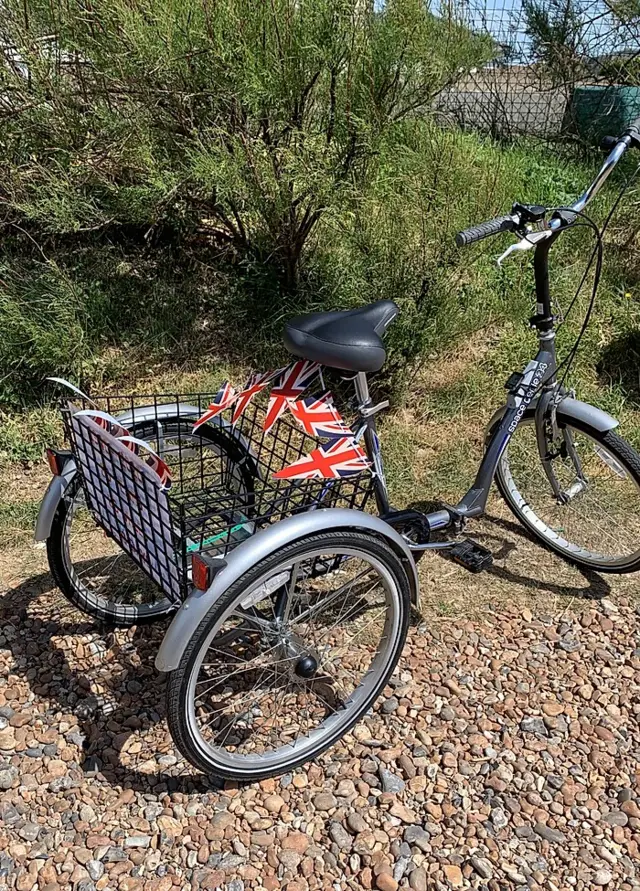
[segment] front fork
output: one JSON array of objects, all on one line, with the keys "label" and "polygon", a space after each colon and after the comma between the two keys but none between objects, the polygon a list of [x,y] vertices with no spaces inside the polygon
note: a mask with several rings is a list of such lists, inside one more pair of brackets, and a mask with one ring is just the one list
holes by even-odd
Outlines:
[{"label": "front fork", "polygon": [[[586,489],[588,483],[570,431],[567,427],[560,428],[557,423],[557,401],[567,394],[552,381],[542,392],[536,407],[535,418],[536,440],[541,463],[555,498],[559,504],[566,504]],[[573,465],[576,476],[575,481],[565,489],[561,487],[554,470],[553,462],[558,456],[558,448],[565,450]]]}]

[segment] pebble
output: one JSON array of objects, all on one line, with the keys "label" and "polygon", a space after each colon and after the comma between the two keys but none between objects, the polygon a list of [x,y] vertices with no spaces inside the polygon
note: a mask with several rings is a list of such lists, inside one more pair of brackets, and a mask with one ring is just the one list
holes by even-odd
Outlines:
[{"label": "pebble", "polygon": [[621,810],[612,811],[603,817],[604,821],[610,825],[615,826],[626,826],[629,820],[629,818],[625,812]]},{"label": "pebble", "polygon": [[19,775],[18,769],[10,765],[5,767],[0,767],[0,790],[7,790],[11,789],[15,781]]},{"label": "pebble", "polygon": [[337,806],[337,800],[334,795],[328,792],[324,792],[316,795],[313,800],[314,807],[320,811],[329,811],[333,809]]},{"label": "pebble", "polygon": [[385,768],[381,767],[379,770],[379,774],[382,785],[382,788],[384,792],[396,794],[401,793],[405,787],[405,782],[396,774]]},{"label": "pebble", "polygon": [[415,845],[421,850],[426,853],[430,852],[432,848],[431,843],[431,835],[419,826],[409,826],[404,833],[404,841],[411,845]]},{"label": "pebble", "polygon": [[463,876],[461,868],[457,865],[445,864],[443,870],[449,885],[454,888],[458,888],[462,886],[463,882]]},{"label": "pebble", "polygon": [[409,876],[409,884],[413,891],[428,891],[428,879],[426,871],[423,867],[419,866],[412,870]]},{"label": "pebble", "polygon": [[564,844],[566,841],[565,837],[563,833],[550,827],[544,823],[539,822],[534,825],[534,832],[544,839],[554,844]]},{"label": "pebble", "polygon": [[356,834],[369,830],[369,825],[359,812],[351,812],[347,818],[347,827],[355,834]]},{"label": "pebble", "polygon": [[493,868],[489,860],[482,857],[475,856],[470,858],[470,864],[474,871],[483,879],[488,880],[493,877]]},{"label": "pebble", "polygon": [[387,873],[382,873],[375,877],[376,886],[379,891],[397,891],[399,885],[397,880]]},{"label": "pebble", "polygon": [[88,873],[90,877],[93,881],[97,881],[101,878],[104,873],[105,868],[102,862],[98,860],[90,859],[85,865]]},{"label": "pebble", "polygon": [[18,607],[0,602],[0,630],[21,629],[0,648],[0,857],[0,890],[33,891],[175,891],[197,887],[207,891],[333,891],[347,886],[372,891],[502,891],[502,887],[549,891],[632,890],[637,882],[640,829],[638,754],[640,745],[640,661],[635,612],[623,603],[608,615],[590,602],[578,616],[567,610],[560,620],[502,605],[475,620],[435,621],[410,630],[403,657],[379,704],[337,746],[285,776],[247,784],[215,784],[190,769],[175,750],[158,710],[165,684],[151,667],[164,629],[150,625],[144,632],[78,630],[77,620],[57,616],[53,595],[45,594]]},{"label": "pebble", "polygon": [[339,822],[331,822],[329,829],[329,836],[338,846],[343,851],[350,851],[353,844],[353,838]]},{"label": "pebble", "polygon": [[501,808],[496,807],[491,810],[490,817],[491,821],[496,829],[500,830],[508,825],[509,820],[504,810]]}]

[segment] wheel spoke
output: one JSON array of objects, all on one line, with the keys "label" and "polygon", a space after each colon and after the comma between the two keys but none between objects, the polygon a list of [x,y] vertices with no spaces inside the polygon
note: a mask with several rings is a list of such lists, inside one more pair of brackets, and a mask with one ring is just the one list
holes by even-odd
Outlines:
[{"label": "wheel spoke", "polygon": [[[356,713],[367,707],[398,655],[399,630],[403,606],[395,578],[406,577],[399,561],[392,575],[384,562],[360,548],[330,551],[301,546],[292,560],[273,560],[267,573],[256,572],[251,587],[239,579],[236,597],[212,623],[191,670],[187,703],[191,731],[200,752],[208,752],[215,763],[239,765],[254,761],[273,772],[279,761],[321,745]],[[286,596],[281,588],[256,602],[252,615],[238,606],[270,579],[287,573]]]},{"label": "wheel spoke", "polygon": [[[550,485],[540,461],[533,422],[525,422],[518,427],[502,459],[500,471],[507,498],[518,515],[531,530],[570,558],[594,566],[622,566],[632,564],[640,554],[640,487],[622,459],[612,454],[606,446],[575,428],[567,428],[587,486],[577,493],[565,504],[560,504],[552,493]],[[562,491],[566,492],[578,478],[574,461],[569,453],[553,458],[553,471]],[[622,478],[615,466],[626,470]]]}]

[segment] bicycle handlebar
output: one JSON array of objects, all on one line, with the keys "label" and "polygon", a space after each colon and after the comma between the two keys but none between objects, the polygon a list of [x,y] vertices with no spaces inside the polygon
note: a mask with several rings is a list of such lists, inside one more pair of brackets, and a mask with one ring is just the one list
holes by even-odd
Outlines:
[{"label": "bicycle handlebar", "polygon": [[518,222],[510,215],[503,215],[469,228],[458,233],[455,238],[457,246],[462,247],[500,233],[504,231],[514,231]]},{"label": "bicycle handlebar", "polygon": [[638,116],[629,126],[627,129],[627,132],[632,131],[640,135],[640,116]]},{"label": "bicycle handlebar", "polygon": [[[640,149],[640,117],[637,117],[629,126],[615,144],[592,183],[576,201],[566,209],[575,213],[580,214],[602,187],[615,167],[631,145]],[[456,236],[456,244],[460,247],[465,246],[505,231],[517,231],[524,235],[526,219],[521,217],[516,212],[511,215],[504,215],[459,232]],[[549,219],[546,225],[548,234],[559,230],[565,224],[563,220],[557,216]]]}]

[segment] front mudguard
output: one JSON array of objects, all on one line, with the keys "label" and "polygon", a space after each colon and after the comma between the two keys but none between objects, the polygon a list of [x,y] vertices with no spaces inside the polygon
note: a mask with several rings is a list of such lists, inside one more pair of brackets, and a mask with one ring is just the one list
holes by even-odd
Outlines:
[{"label": "front mudguard", "polygon": [[210,609],[231,585],[260,561],[292,543],[310,535],[328,531],[357,530],[368,532],[378,536],[391,546],[402,562],[408,577],[413,605],[419,610],[419,583],[414,559],[404,539],[390,526],[378,517],[352,509],[330,508],[315,510],[289,517],[268,527],[244,541],[230,552],[222,569],[218,571],[208,589],[203,592],[195,590],[189,595],[178,611],[164,637],[155,660],[156,669],[165,672],[172,671],[178,667],[187,644]]},{"label": "front mudguard", "polygon": [[[52,523],[59,503],[63,496],[76,471],[75,461],[69,458],[62,475],[53,477],[46,492],[40,507],[35,530],[35,541],[44,541],[49,537]],[[203,413],[201,408],[187,404],[166,403],[168,404],[137,406],[117,416],[117,420],[126,428],[142,423],[176,417],[187,419],[198,418]],[[207,424],[234,430],[233,426],[222,417],[214,417]],[[234,431],[233,435],[247,450],[255,458],[255,454],[249,442],[240,434]]]},{"label": "front mudguard", "polygon": [[[561,400],[556,409],[556,418],[559,425],[572,424],[582,429],[587,428],[596,429],[599,433],[604,433],[619,426],[619,422],[613,417],[601,409],[568,396]],[[507,405],[502,405],[494,414],[490,420],[486,430],[486,441],[490,438],[496,426],[502,419],[507,409]],[[529,420],[535,416],[539,397],[535,396],[524,415],[523,420]]]}]

